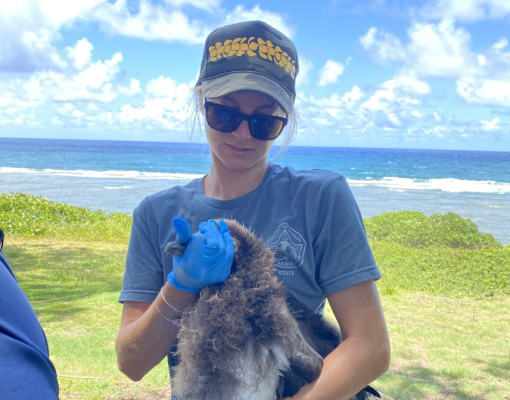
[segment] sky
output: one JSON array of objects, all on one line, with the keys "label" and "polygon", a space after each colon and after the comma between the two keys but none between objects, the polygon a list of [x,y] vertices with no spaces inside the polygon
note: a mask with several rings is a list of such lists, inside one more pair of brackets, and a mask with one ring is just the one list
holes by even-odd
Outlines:
[{"label": "sky", "polygon": [[0,0],[0,137],[190,142],[190,98],[198,76],[205,38],[210,31],[225,24],[258,19],[269,23],[290,37],[297,47],[299,67],[295,108],[299,123],[298,136],[293,145],[312,146],[408,148],[510,151],[510,0],[335,0],[300,1],[294,0],[243,2],[224,0]]}]

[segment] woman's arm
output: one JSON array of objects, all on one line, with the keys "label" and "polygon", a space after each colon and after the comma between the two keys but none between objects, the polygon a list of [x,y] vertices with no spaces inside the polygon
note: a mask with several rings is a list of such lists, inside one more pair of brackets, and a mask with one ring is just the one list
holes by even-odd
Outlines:
[{"label": "woman's arm", "polygon": [[349,399],[388,370],[390,359],[390,344],[383,314],[376,286],[373,280],[357,284],[328,296],[329,303],[341,328],[343,340],[341,345],[325,358],[323,368],[318,378],[313,382],[302,387],[300,391],[291,399],[296,400],[342,400]]},{"label": "woman's arm", "polygon": [[125,301],[120,329],[116,341],[116,349],[119,369],[132,380],[139,381],[168,354],[176,342],[178,329],[171,321],[181,316],[181,312],[205,286],[225,281],[230,273],[234,252],[234,244],[228,227],[224,221],[220,219],[219,228],[214,219],[200,225],[200,230],[192,235],[188,222],[180,218],[174,218],[173,223],[178,235],[178,244],[185,245],[186,249],[182,255],[174,258],[173,269],[167,277],[168,283],[162,288],[163,298],[161,292],[152,303],[132,302]]},{"label": "woman's arm", "polygon": [[[179,327],[167,321],[180,318],[181,314],[170,308],[159,294],[153,303],[131,302],[126,301],[123,306],[121,325],[115,343],[117,354],[118,367],[126,376],[135,381],[141,380],[146,374],[166,357],[175,344]],[[166,300],[177,309],[182,310],[195,298],[195,294],[179,290],[167,283],[162,290]],[[167,319],[163,318],[157,310],[156,306]]]}]

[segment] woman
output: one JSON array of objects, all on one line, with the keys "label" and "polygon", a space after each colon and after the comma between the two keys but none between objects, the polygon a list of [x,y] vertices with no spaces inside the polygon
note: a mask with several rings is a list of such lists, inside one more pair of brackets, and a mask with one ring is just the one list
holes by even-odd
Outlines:
[{"label": "woman", "polygon": [[[318,312],[322,312],[327,297],[342,331],[344,342],[325,359],[323,370],[317,380],[303,387],[292,399],[348,399],[386,371],[389,364],[389,341],[375,282],[381,276],[368,245],[360,213],[344,177],[328,171],[297,171],[268,163],[267,158],[273,142],[294,115],[295,79],[299,69],[295,47],[287,37],[269,25],[258,20],[221,27],[207,37],[196,94],[199,110],[206,118],[205,130],[211,150],[212,164],[209,174],[182,187],[178,186],[148,197],[135,209],[123,288],[119,301],[124,304],[120,330],[116,342],[119,369],[133,380],[139,380],[169,354],[175,344],[181,312],[205,286],[223,281],[229,276],[233,248],[227,226],[206,222],[213,218],[233,218],[248,227],[275,251],[277,275],[297,298]],[[164,257],[165,244],[176,239],[189,244],[182,258]]]}]

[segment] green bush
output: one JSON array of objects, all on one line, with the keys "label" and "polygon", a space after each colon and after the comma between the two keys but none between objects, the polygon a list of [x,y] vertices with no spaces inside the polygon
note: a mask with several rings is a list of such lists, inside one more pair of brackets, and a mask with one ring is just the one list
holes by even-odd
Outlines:
[{"label": "green bush", "polygon": [[79,240],[101,240],[115,242],[124,242],[128,241],[132,218],[126,214],[120,213],[107,213],[101,210],[93,211],[86,208],[50,201],[41,197],[20,193],[0,194],[0,226],[4,231],[6,235],[72,238]]},{"label": "green bush", "polygon": [[394,213],[387,213],[364,220],[369,241],[385,241],[412,248],[443,247],[461,249],[498,249],[503,247],[501,243],[490,234],[480,233],[476,224],[470,220],[461,217],[455,213],[439,214],[434,214],[429,217],[419,212],[413,211],[402,211]]}]

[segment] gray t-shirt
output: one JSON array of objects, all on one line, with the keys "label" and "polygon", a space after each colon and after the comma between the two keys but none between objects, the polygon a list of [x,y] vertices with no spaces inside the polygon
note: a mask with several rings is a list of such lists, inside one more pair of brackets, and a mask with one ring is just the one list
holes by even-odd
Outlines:
[{"label": "gray t-shirt", "polygon": [[[207,197],[203,190],[203,178],[194,180],[185,186],[176,186],[145,198],[134,211],[132,229],[122,290],[118,301],[152,302],[157,296],[160,289],[166,282],[166,277],[172,269],[172,257],[164,257],[164,248],[168,242],[175,240],[176,234],[171,220],[178,216],[188,220],[193,233],[197,231],[200,222],[216,218],[235,219],[249,228],[275,252],[276,275],[297,298],[311,309],[319,312],[323,312],[326,296],[361,282],[380,279],[381,275],[376,265],[366,237],[361,215],[348,184],[342,175],[322,170],[299,171],[270,164],[266,172],[263,182],[252,192],[235,199],[224,201]],[[169,364],[174,366],[176,359],[169,356]]]},{"label": "gray t-shirt", "polygon": [[263,181],[255,190],[238,198],[224,201],[207,197],[203,190],[203,178],[194,180],[185,186],[176,186],[145,198],[135,210],[122,290],[118,301],[153,302],[172,268],[172,257],[164,257],[164,249],[167,243],[174,240],[176,235],[172,222],[173,218],[179,216],[187,220],[193,232],[197,231],[200,222],[215,218],[226,218],[235,219],[249,228],[275,252],[276,275],[297,298],[313,310],[321,312],[324,306],[326,296],[360,282],[379,279],[381,275],[376,265],[366,237],[361,215],[348,184],[342,175],[323,170],[297,171],[291,168],[270,164]]}]

